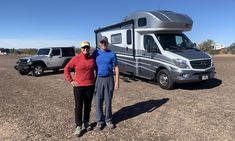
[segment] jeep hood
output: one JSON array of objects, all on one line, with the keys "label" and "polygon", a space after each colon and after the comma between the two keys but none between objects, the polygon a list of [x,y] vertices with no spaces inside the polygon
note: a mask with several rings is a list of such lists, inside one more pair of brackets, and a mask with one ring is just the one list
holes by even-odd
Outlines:
[{"label": "jeep hood", "polygon": [[27,59],[25,60],[30,59],[32,59],[32,61],[39,60],[40,60],[47,57],[48,56],[44,56],[40,55],[41,56],[37,55],[34,55],[36,56],[31,56],[20,58],[21,59]]},{"label": "jeep hood", "polygon": [[206,53],[201,51],[202,50],[194,49],[187,49],[189,50],[184,50],[170,51],[166,51],[170,53],[170,54],[173,53],[171,54],[176,54],[175,57],[179,56],[185,58],[190,59],[188,60],[201,59],[210,59],[211,57],[207,54]]}]

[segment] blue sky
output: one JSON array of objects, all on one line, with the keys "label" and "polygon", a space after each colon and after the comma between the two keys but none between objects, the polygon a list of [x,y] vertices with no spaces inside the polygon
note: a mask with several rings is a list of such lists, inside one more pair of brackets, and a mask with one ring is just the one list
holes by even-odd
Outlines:
[{"label": "blue sky", "polygon": [[194,22],[192,31],[186,32],[186,35],[194,42],[198,44],[208,39],[211,39],[218,43],[227,46],[235,42],[235,1],[231,0],[169,0],[83,0],[6,0],[0,0],[0,48],[37,48],[49,46],[74,46],[79,47],[80,42],[84,40],[90,41],[92,45],[95,45],[95,38],[94,29],[115,23],[120,22],[124,16],[135,11],[145,10],[168,10],[186,14],[192,18]]}]

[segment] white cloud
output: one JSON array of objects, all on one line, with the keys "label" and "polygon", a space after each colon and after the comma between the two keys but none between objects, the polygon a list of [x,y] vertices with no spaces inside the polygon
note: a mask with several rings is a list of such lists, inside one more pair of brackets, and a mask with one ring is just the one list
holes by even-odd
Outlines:
[{"label": "white cloud", "polygon": [[63,47],[72,46],[79,47],[80,41],[70,40],[48,40],[32,39],[0,39],[0,48],[17,48],[15,49],[22,48],[35,48],[52,47]]}]

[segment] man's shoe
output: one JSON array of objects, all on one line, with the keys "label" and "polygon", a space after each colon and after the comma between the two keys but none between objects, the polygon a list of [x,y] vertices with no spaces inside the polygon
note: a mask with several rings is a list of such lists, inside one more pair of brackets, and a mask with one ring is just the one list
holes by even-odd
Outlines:
[{"label": "man's shoe", "polygon": [[85,121],[84,125],[84,129],[87,131],[91,131],[92,129],[92,128],[87,121],[86,123]]},{"label": "man's shoe", "polygon": [[110,121],[108,122],[106,122],[107,127],[111,129],[114,129],[115,127],[115,125]]},{"label": "man's shoe", "polygon": [[96,126],[96,130],[100,131],[101,129],[102,131],[102,123],[100,123],[98,122]]},{"label": "man's shoe", "polygon": [[77,126],[75,130],[74,135],[80,137],[82,134],[82,127],[81,126]]}]

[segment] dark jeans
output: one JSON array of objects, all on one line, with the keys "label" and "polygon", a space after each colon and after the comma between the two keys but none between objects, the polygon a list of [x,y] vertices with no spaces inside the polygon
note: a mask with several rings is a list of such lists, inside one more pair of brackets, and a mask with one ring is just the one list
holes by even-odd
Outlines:
[{"label": "dark jeans", "polygon": [[[82,123],[89,122],[91,109],[91,105],[93,96],[94,89],[94,85],[90,86],[85,86],[75,87],[73,88],[74,92],[75,104],[75,122],[76,126],[82,126]],[[82,120],[82,118],[83,104],[84,106],[84,115]]]}]

